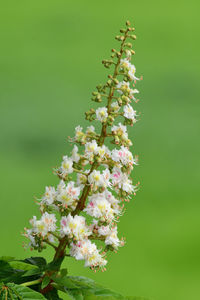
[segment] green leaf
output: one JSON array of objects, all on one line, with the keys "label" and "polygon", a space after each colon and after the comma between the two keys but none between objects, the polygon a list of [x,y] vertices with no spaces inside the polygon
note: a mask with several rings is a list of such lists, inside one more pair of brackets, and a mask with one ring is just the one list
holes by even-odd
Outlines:
[{"label": "green leaf", "polygon": [[93,288],[99,286],[101,286],[94,282],[96,281],[89,278],[81,276],[69,276],[68,278],[76,285],[80,288]]},{"label": "green leaf", "polygon": [[81,290],[76,290],[70,289],[72,290],[67,290],[67,294],[72,298],[70,299],[77,300],[84,300],[84,297]]},{"label": "green leaf", "polygon": [[45,293],[45,298],[49,300],[62,300],[59,296],[57,291],[58,290],[54,289],[52,290],[46,294]]},{"label": "green leaf", "polygon": [[103,287],[99,284],[97,283],[93,280],[85,277],[77,276],[69,276],[63,277],[55,275],[51,277],[52,279],[55,283],[54,287],[62,291],[67,293],[71,298],[71,299],[78,300],[133,300],[147,300],[147,299],[140,297],[126,297],[108,288]]},{"label": "green leaf", "polygon": [[11,283],[7,283],[6,285],[2,284],[0,284],[0,299],[13,300],[44,300],[45,298],[43,295],[27,287],[22,286]]},{"label": "green leaf", "polygon": [[59,258],[55,261],[53,261],[48,264],[47,263],[46,270],[50,270],[50,271],[54,270],[55,271],[59,271],[61,264],[64,258],[63,257]]},{"label": "green leaf", "polygon": [[42,273],[41,269],[37,268],[35,269],[29,270],[25,272],[22,276],[23,277],[27,277],[37,275],[42,275]]},{"label": "green leaf", "polygon": [[85,277],[77,276],[71,276],[67,277],[68,281],[70,279],[72,284],[73,283],[76,287],[76,289],[68,287],[64,282],[60,283],[58,284],[62,284],[64,283],[64,286],[65,290],[72,299],[88,299],[86,300],[92,299],[90,300],[96,299],[100,300],[105,298],[108,299],[112,300],[117,299],[123,299],[125,298],[121,295],[109,289],[105,288],[98,284],[93,280]]},{"label": "green leaf", "polygon": [[43,268],[44,270],[47,264],[46,261],[43,257],[29,257],[31,258],[26,258],[24,261],[24,262],[29,264],[34,265],[43,270]]},{"label": "green leaf", "polygon": [[60,272],[61,277],[65,277],[67,275],[68,271],[66,268],[65,269],[61,269]]},{"label": "green leaf", "polygon": [[3,282],[18,282],[18,281],[24,273],[24,271],[22,270],[17,270],[12,268],[8,262],[1,260],[0,263],[0,281]]},{"label": "green leaf", "polygon": [[79,287],[73,283],[73,281],[69,278],[71,277],[63,277],[54,275],[50,277],[52,278],[51,279],[60,286],[65,287],[68,289],[78,289]]},{"label": "green leaf", "polygon": [[13,260],[16,258],[9,256],[1,256],[0,259],[0,261],[4,261],[8,262]]},{"label": "green leaf", "polygon": [[19,270],[26,271],[30,270],[37,269],[37,266],[33,265],[20,261],[11,261],[10,263],[9,261],[9,266],[10,264],[11,268]]},{"label": "green leaf", "polygon": [[43,289],[50,283],[51,279],[47,276],[45,276],[42,281],[41,289],[42,288]]}]

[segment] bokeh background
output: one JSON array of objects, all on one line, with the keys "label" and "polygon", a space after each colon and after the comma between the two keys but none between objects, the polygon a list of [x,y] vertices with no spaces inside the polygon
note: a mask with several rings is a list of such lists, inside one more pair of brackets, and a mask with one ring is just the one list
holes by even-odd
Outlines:
[{"label": "bokeh background", "polygon": [[[52,168],[59,165],[62,155],[70,152],[70,147],[66,140],[69,135],[73,136],[74,127],[79,124],[86,126],[83,113],[94,104],[90,100],[91,93],[97,84],[105,82],[107,72],[101,64],[102,59],[109,58],[110,49],[118,45],[114,38],[126,20],[130,19],[136,28],[137,38],[134,47],[136,54],[134,58],[138,76],[143,75],[145,80],[138,84],[141,100],[137,108],[141,115],[141,120],[129,131],[134,142],[134,152],[140,155],[140,166],[135,170],[134,177],[141,182],[141,188],[137,195],[136,200],[127,205],[127,213],[121,218],[120,231],[127,239],[127,245],[116,254],[110,256],[107,273],[95,273],[83,267],[83,263],[70,259],[65,262],[71,274],[89,276],[96,279],[100,283],[127,295],[139,295],[148,297],[153,300],[177,300],[200,299],[200,207],[199,196],[200,174],[199,110],[200,106],[199,95],[200,90],[199,77],[200,72],[199,59],[200,44],[199,39],[199,2],[182,0],[164,2],[159,0],[145,1],[132,0],[116,1],[83,1],[22,0],[18,1],[2,1],[0,12],[0,36],[1,40],[0,53],[0,124],[1,128],[0,147],[0,197],[1,201],[0,218],[1,255],[14,255],[18,258],[38,254],[24,251],[21,246],[24,239],[19,235],[32,215],[38,212],[33,199],[41,196],[46,185],[57,184],[58,180],[52,173]],[[42,253],[49,259],[53,256],[51,250]]]}]

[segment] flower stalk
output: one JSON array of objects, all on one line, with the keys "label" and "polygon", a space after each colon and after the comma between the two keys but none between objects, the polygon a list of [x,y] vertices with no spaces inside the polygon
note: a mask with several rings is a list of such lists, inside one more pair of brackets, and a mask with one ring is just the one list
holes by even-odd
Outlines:
[{"label": "flower stalk", "polygon": [[[124,202],[132,198],[137,189],[137,185],[133,185],[130,175],[134,167],[137,163],[137,159],[129,149],[132,143],[128,136],[127,125],[133,126],[137,120],[137,115],[131,104],[138,102],[135,96],[139,91],[133,88],[139,79],[135,76],[136,68],[131,62],[131,58],[134,53],[132,46],[128,39],[136,40],[129,22],[126,22],[126,28],[120,30],[121,35],[115,37],[120,43],[119,51],[112,49],[111,59],[101,61],[107,69],[114,67],[112,75],[108,74],[108,81],[103,85],[97,85],[97,91],[92,93],[92,101],[98,104],[106,101],[105,106],[91,109],[85,113],[86,120],[93,122],[101,122],[101,130],[97,133],[93,125],[87,127],[86,132],[79,125],[75,129],[75,137],[69,140],[75,144],[70,156],[64,156],[60,167],[55,170],[60,181],[57,187],[46,187],[45,193],[39,203],[42,216],[39,220],[34,216],[30,221],[32,228],[25,230],[25,235],[29,240],[29,246],[42,252],[45,243],[54,248],[55,252],[53,263],[57,263],[57,269],[51,273],[58,272],[65,256],[71,256],[78,260],[85,260],[85,266],[94,269],[104,269],[107,262],[104,255],[108,251],[116,252],[120,246],[124,246],[124,240],[118,238],[117,225],[118,220],[124,211]],[[93,241],[101,241],[104,245],[105,251],[101,253],[101,251]],[[114,145],[110,150],[107,145],[107,139]],[[47,293],[51,286],[51,282],[43,291]],[[57,218],[58,214],[60,219],[59,228]],[[72,179],[72,173],[76,178],[74,182]],[[70,254],[65,254],[68,247]],[[119,117],[121,122],[115,123]],[[88,224],[89,218],[93,221]]]}]

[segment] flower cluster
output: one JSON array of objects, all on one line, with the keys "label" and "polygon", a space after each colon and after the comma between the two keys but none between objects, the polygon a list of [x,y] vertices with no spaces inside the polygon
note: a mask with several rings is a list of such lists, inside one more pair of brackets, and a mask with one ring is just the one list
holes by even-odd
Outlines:
[{"label": "flower cluster", "polygon": [[[35,216],[30,220],[31,229],[25,229],[25,236],[29,239],[31,247],[40,251],[48,244],[55,248],[57,256],[62,255],[69,249],[69,255],[78,260],[85,260],[85,266],[92,268],[104,268],[107,263],[105,255],[106,251],[115,251],[124,244],[123,239],[119,239],[118,234],[117,223],[124,210],[124,201],[129,201],[137,190],[137,185],[132,184],[131,173],[137,162],[137,157],[133,155],[130,149],[132,143],[128,136],[127,126],[135,124],[137,119],[137,114],[132,105],[138,101],[135,97],[138,92],[134,85],[139,80],[136,76],[136,68],[131,62],[131,58],[134,53],[131,49],[132,44],[127,42],[127,38],[135,39],[134,30],[127,22],[127,28],[119,31],[123,34],[115,38],[121,42],[120,51],[112,49],[111,60],[104,60],[103,63],[106,68],[114,67],[113,75],[108,76],[108,81],[103,85],[97,86],[97,91],[93,92],[92,102],[105,102],[104,106],[90,109],[86,114],[86,120],[100,122],[101,128],[99,133],[92,124],[84,130],[80,125],[75,128],[75,136],[69,140],[75,144],[70,155],[64,155],[62,161],[56,172],[60,181],[57,187],[46,187],[45,192],[39,201],[40,209],[42,216],[38,221]],[[103,244],[99,250],[95,241],[99,241]],[[108,139],[113,145],[110,150],[107,143]]]}]

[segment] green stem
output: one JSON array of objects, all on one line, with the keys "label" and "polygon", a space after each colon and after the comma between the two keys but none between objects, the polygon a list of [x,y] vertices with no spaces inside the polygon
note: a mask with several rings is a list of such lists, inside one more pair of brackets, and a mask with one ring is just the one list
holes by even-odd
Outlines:
[{"label": "green stem", "polygon": [[19,285],[26,287],[34,285],[41,283],[42,279],[41,278],[33,281],[26,282]]},{"label": "green stem", "polygon": [[86,176],[88,175],[88,174],[80,170],[73,168],[74,172],[82,174]]},{"label": "green stem", "polygon": [[45,240],[43,241],[52,247],[56,250],[57,248],[55,245],[47,240]]}]

